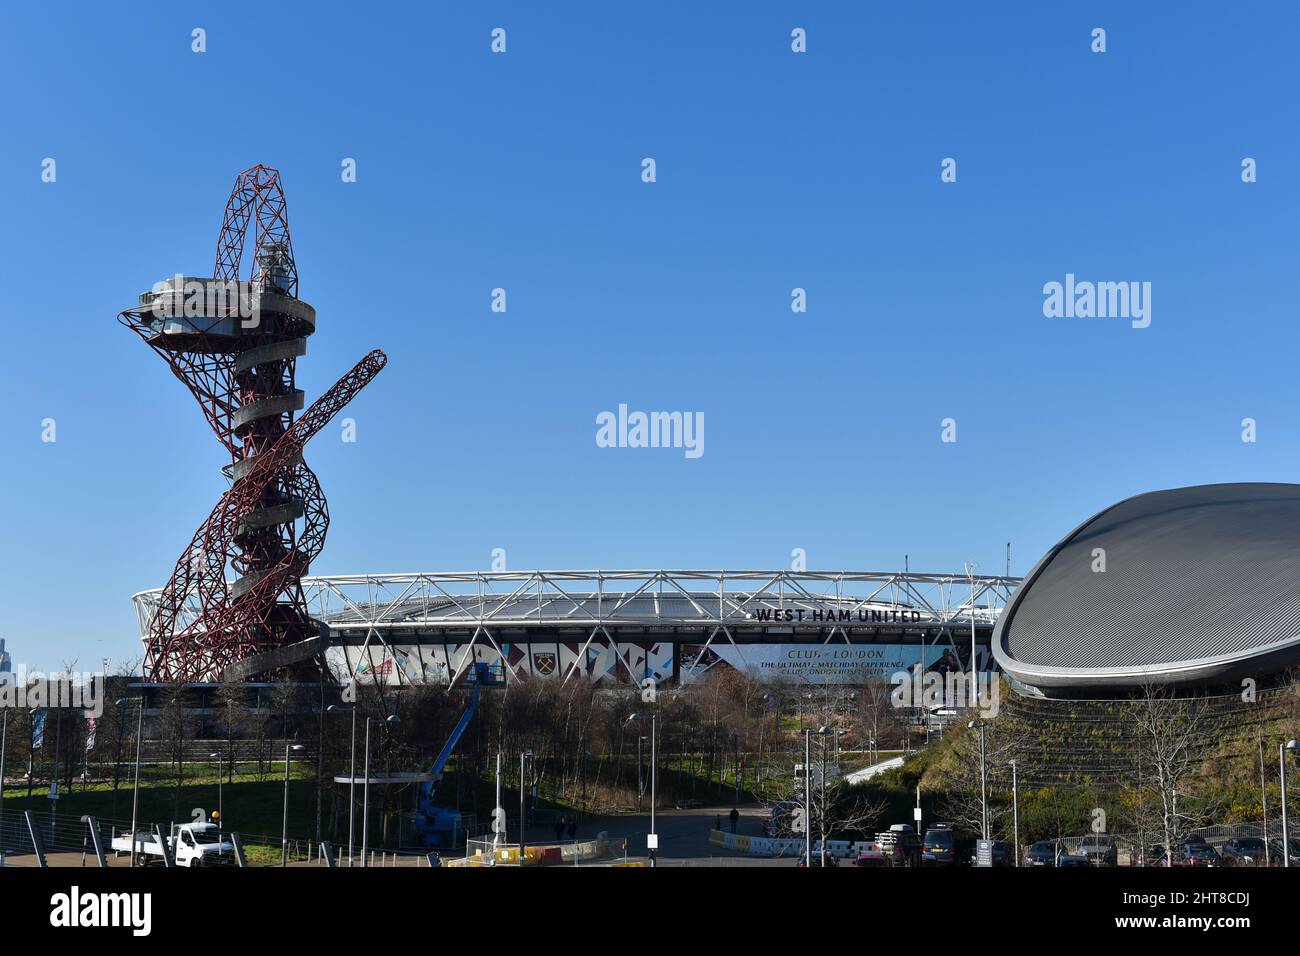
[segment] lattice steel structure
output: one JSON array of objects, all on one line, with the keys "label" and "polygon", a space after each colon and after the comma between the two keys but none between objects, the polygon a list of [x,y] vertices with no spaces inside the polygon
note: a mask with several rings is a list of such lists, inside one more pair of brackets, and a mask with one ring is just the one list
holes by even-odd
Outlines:
[{"label": "lattice steel structure", "polygon": [[[222,470],[233,483],[191,541],[159,596],[147,629],[145,677],[158,681],[211,681],[238,662],[249,672],[260,655],[269,668],[293,662],[295,655],[282,650],[293,645],[309,657],[322,626],[311,619],[301,580],[323,545],[330,517],[317,478],[302,460],[302,446],[378,373],[387,360],[378,349],[364,358],[297,421],[305,397],[295,383],[296,363],[316,325],[315,310],[301,298],[279,171],[259,164],[239,175],[225,209],[212,278],[177,277],[158,283],[118,318],[158,353],[197,399],[209,423],[231,460]],[[253,236],[246,280],[239,276],[250,229]]]},{"label": "lattice steel structure", "polygon": [[[704,648],[724,644],[740,647],[797,640],[811,645],[900,640],[932,647],[930,661],[955,644],[965,653],[972,624],[980,632],[982,645],[1019,581],[1018,577],[882,572],[647,570],[583,571],[577,570],[349,575],[304,578],[302,582],[312,614],[329,625],[334,643],[348,643],[374,663],[402,656],[399,645],[430,648],[438,644],[455,646],[440,678],[454,685],[484,653],[503,663],[507,677],[527,676],[518,656],[508,653],[508,646],[543,641],[567,643],[578,648],[567,660],[580,662],[595,643],[616,648],[614,668],[626,679],[640,679],[642,670],[627,657],[626,646],[662,642]],[[163,595],[155,589],[134,595],[137,613],[146,643]],[[388,682],[400,684],[429,682],[417,659],[409,671],[395,667]],[[579,672],[561,660],[554,676],[568,680]],[[181,611],[183,620],[201,613],[201,606],[196,603]],[[688,677],[699,657],[682,669]],[[380,669],[371,667],[366,674],[377,679]]]}]

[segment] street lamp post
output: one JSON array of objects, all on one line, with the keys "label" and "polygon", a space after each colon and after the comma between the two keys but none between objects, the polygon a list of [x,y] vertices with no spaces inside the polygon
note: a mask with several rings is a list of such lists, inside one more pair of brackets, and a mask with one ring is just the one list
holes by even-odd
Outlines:
[{"label": "street lamp post", "polygon": [[[366,868],[369,864],[368,857],[369,815],[370,763],[370,729],[373,718],[368,716],[366,721],[364,767],[365,778],[363,788],[363,801],[362,866]],[[385,719],[384,723],[389,726],[400,722],[398,715],[393,714]]]},{"label": "street lamp post", "polygon": [[1288,752],[1294,753],[1300,750],[1300,742],[1294,739],[1279,745],[1280,773],[1281,792],[1280,796],[1281,804],[1283,867],[1290,867],[1291,861],[1289,838],[1288,806],[1287,795],[1287,772],[1286,757]]},{"label": "street lamp post", "polygon": [[804,731],[805,743],[805,758],[803,766],[804,784],[804,818],[805,840],[805,868],[811,868],[811,836],[812,818],[810,768],[811,757],[810,744],[811,731],[805,727]]},{"label": "street lamp post", "polygon": [[[644,790],[643,767],[643,747],[644,735],[638,734],[637,739],[637,810],[639,814],[642,807],[642,799]],[[633,719],[637,716],[633,714]]]},{"label": "street lamp post", "polygon": [[531,752],[524,751],[520,755],[520,830],[519,865],[523,867],[526,845],[526,801],[525,774],[526,762],[533,757]]},{"label": "street lamp post", "polygon": [[971,729],[979,729],[980,780],[981,804],[981,836],[986,842],[989,838],[989,829],[987,795],[985,729],[983,721],[971,721],[967,726]]},{"label": "street lamp post", "polygon": [[[140,698],[135,699],[138,707],[138,714],[136,738],[136,750],[134,772],[132,811],[130,864],[133,868],[136,864],[137,846],[137,830],[142,731],[144,700],[142,689]],[[117,706],[127,706],[132,700],[123,698],[117,701]]]},{"label": "street lamp post", "polygon": [[286,742],[285,761],[283,805],[282,830],[282,867],[287,866],[287,819],[289,795],[290,763],[291,752],[297,752],[306,749],[301,745],[297,744],[291,745]]},{"label": "street lamp post", "polygon": [[1013,758],[1010,762],[1012,773],[1013,817],[1013,838],[1014,866],[1019,867],[1019,850],[1020,852],[1018,817],[1018,795],[1017,762]]},{"label": "street lamp post", "polygon": [[[827,742],[824,738],[833,734],[838,745],[838,732],[824,724],[815,732],[823,739],[819,741],[821,753],[820,768],[820,778],[818,784],[821,806],[819,817],[820,861],[822,868],[826,868],[827,836],[826,821],[827,799],[826,795],[827,755]],[[805,767],[805,774],[811,768]]]},{"label": "street lamp post", "polygon": [[657,779],[657,712],[651,711],[651,786],[650,819],[650,830],[653,846],[649,848],[650,866],[654,868],[657,862],[657,831],[656,827]]},{"label": "street lamp post", "polygon": [[[348,866],[353,866],[355,810],[355,795],[356,719],[357,709],[355,705],[347,709],[351,711],[350,769],[349,778],[349,814],[348,837]],[[327,711],[336,712],[340,709],[338,705],[329,705]]]},{"label": "street lamp post", "polygon": [[[649,836],[647,849],[651,867],[655,867],[657,863],[657,840],[656,817],[657,791],[657,711],[652,709],[650,715],[650,738],[651,756],[650,779],[650,819]],[[624,722],[643,721],[644,717],[639,713],[632,713]],[[638,748],[645,737],[638,735]],[[638,806],[641,801],[638,794]]]},{"label": "street lamp post", "polygon": [[[218,806],[217,817],[219,830],[224,819],[223,798],[223,778],[222,768],[219,762],[217,775],[218,783]],[[220,761],[222,756],[215,752],[209,754],[209,758]]]}]

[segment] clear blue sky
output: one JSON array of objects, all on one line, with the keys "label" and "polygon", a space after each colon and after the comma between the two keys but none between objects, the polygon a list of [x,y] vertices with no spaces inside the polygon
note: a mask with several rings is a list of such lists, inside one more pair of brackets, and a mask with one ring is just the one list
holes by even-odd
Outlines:
[{"label": "clear blue sky", "polygon": [[[783,567],[798,546],[816,569],[917,569],[1001,571],[1007,540],[1020,573],[1079,521],[1117,499],[1152,489],[1213,481],[1294,480],[1300,473],[1295,335],[1298,226],[1296,12],[1292,4],[591,4],[151,4],[9,4],[0,16],[4,135],[0,153],[0,274],[6,305],[0,385],[0,629],[17,661],[36,667],[138,654],[130,594],[160,584],[221,491],[222,453],[189,394],[114,316],[154,281],[176,271],[209,275],[223,205],[237,172],[260,161],[283,170],[303,292],[320,322],[298,376],[312,399],[372,346],[386,349],[391,364],[352,407],[359,441],[344,445],[335,426],[308,446],[334,520],[317,573],[480,569],[501,546],[512,567]],[[1083,279],[1152,282],[1152,324],[1044,317],[1042,286],[1071,272]],[[703,411],[707,451],[598,449],[594,416],[623,402],[635,409]],[[790,289],[807,288],[808,313],[790,313]],[[807,28],[809,53],[790,52],[791,28]],[[507,29],[508,53],[489,52],[490,29]],[[507,289],[508,314],[489,311],[490,289]],[[942,418],[958,420],[958,443],[940,443]],[[940,183],[942,158],[958,160],[958,182]],[[357,159],[358,183],[340,182],[342,158]],[[1241,183],[1242,158],[1258,160],[1258,183]],[[1245,416],[1258,419],[1258,443],[1239,440]],[[206,28],[208,53],[190,52],[192,28]],[[1107,29],[1107,53],[1090,52],[1090,30]],[[657,159],[658,183],[640,181],[644,156]],[[41,183],[42,158],[57,159],[57,183]],[[57,443],[40,442],[43,418],[57,420]]]}]

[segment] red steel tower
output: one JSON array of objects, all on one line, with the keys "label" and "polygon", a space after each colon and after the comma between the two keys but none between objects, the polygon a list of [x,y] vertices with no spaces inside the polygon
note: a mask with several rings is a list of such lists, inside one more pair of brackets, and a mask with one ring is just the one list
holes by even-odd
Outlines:
[{"label": "red steel tower", "polygon": [[[298,277],[279,172],[260,164],[240,174],[226,206],[211,279],[177,275],[156,285],[118,318],[155,350],[192,393],[231,460],[222,470],[232,484],[182,556],[161,596],[146,642],[145,677],[160,681],[207,681],[279,668],[316,654],[323,627],[309,617],[300,581],[323,545],[330,517],[317,478],[302,459],[302,446],[381,370],[387,359],[379,350],[370,353],[297,420],[305,398],[295,383],[295,368],[316,325],[315,310],[298,296]],[[246,280],[240,274],[250,228],[252,240]]]}]

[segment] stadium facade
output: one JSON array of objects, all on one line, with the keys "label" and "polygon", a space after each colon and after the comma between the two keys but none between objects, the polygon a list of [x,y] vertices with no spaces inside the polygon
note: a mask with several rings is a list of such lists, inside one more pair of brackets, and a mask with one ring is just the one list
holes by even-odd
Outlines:
[{"label": "stadium facade", "polygon": [[1027,575],[998,622],[992,639],[994,657],[1018,691],[1040,696],[1075,697],[1128,692],[1148,684],[1178,687],[1233,684],[1249,677],[1262,683],[1300,661],[1300,484],[1236,483],[1198,486],[1152,492],[1121,501],[1082,523],[1047,553]]},{"label": "stadium facade", "polygon": [[[989,644],[995,622],[1020,579],[1000,576],[874,572],[630,570],[427,573],[307,577],[302,580],[311,615],[327,628],[324,656],[333,678],[391,685],[458,684],[478,662],[498,667],[508,680],[529,677],[566,680],[582,675],[595,681],[629,683],[690,681],[717,667],[732,667],[750,674],[813,684],[861,680],[868,673],[888,678],[917,666],[937,671],[968,668],[973,643],[977,668],[991,667]],[[134,599],[143,639],[147,640],[160,591],[138,593]]]}]

